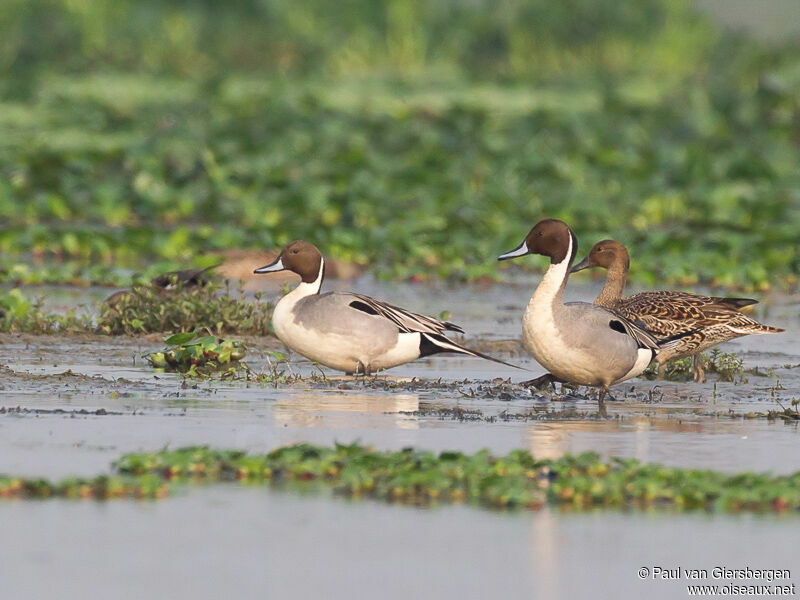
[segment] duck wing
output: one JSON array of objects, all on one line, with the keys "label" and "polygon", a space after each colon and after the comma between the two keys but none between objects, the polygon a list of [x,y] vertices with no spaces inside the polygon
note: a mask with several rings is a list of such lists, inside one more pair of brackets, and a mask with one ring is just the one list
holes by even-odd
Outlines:
[{"label": "duck wing", "polygon": [[635,340],[639,348],[654,349],[660,349],[659,341],[653,334],[649,332],[643,327],[635,324],[623,316],[612,312],[612,317],[609,321],[609,327],[613,330],[618,331],[627,335]]},{"label": "duck wing", "polygon": [[421,333],[442,334],[446,331],[452,331],[460,333],[464,333],[462,328],[450,322],[418,314],[388,303],[365,295],[354,293],[347,293],[352,299],[349,303],[350,308],[374,315],[379,315],[391,321],[404,333]]},{"label": "duck wing", "polygon": [[605,323],[612,330],[628,336],[634,340],[639,348],[659,351],[677,345],[682,338],[696,332],[695,328],[665,336],[651,330],[640,320],[634,320],[616,310],[596,305],[579,302],[571,302],[564,305],[583,305],[591,314],[592,320],[598,325]]},{"label": "duck wing", "polygon": [[420,357],[442,352],[454,352],[484,359],[518,369],[523,368],[469,348],[446,337],[445,331],[464,333],[463,329],[453,323],[418,314],[371,297],[351,292],[352,293],[335,293],[346,298],[348,307],[368,314],[379,316],[386,319],[398,327],[400,333],[421,333]]},{"label": "duck wing", "polygon": [[669,337],[715,326],[738,319],[741,315],[740,308],[756,303],[756,300],[740,298],[722,298],[698,295],[676,291],[654,291],[640,293],[616,302],[611,309],[660,337]]},{"label": "duck wing", "polygon": [[724,298],[699,295],[676,291],[653,291],[639,293],[618,302],[613,308],[623,312],[675,320],[701,320],[709,318],[719,318],[730,317],[738,313],[741,308],[757,303],[757,300],[740,298]]}]

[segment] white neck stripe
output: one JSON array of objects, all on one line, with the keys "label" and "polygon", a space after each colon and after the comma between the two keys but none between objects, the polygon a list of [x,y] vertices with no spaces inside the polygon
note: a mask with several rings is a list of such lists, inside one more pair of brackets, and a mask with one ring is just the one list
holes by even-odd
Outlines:
[{"label": "white neck stripe", "polygon": [[324,276],[324,259],[320,256],[320,268],[317,277],[314,282],[309,283],[301,281],[295,289],[290,294],[298,298],[302,298],[308,296],[318,294],[321,288]]},{"label": "white neck stripe", "polygon": [[572,257],[573,239],[570,234],[566,256],[560,263],[551,263],[542,280],[531,298],[531,303],[538,302],[544,302],[548,304],[558,302],[565,286],[569,273],[569,269]]}]

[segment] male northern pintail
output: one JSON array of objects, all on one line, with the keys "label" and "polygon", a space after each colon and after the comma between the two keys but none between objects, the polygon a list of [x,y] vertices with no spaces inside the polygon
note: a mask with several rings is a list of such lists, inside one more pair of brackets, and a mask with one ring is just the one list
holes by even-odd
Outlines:
[{"label": "male northern pintail", "polygon": [[295,241],[285,247],[275,261],[253,272],[259,274],[289,270],[301,276],[301,283],[277,303],[273,315],[273,327],[278,338],[288,347],[309,359],[334,369],[350,374],[369,374],[403,364],[428,355],[443,352],[454,352],[487,359],[510,366],[515,366],[462,346],[445,336],[446,331],[464,332],[461,328],[452,323],[413,313],[401,308],[361,294],[342,292],[319,293],[324,277],[324,260],[319,250],[309,242]]},{"label": "male northern pintail", "polygon": [[642,292],[626,298],[622,298],[628,275],[630,264],[629,253],[623,244],[613,240],[604,240],[595,244],[586,258],[572,268],[571,273],[597,266],[608,270],[604,287],[593,303],[611,309],[632,321],[639,323],[658,336],[670,336],[686,333],[676,344],[660,353],[656,358],[659,377],[663,377],[667,361],[690,356],[694,356],[694,380],[700,382],[704,381],[704,373],[699,355],[701,351],[720,343],[749,334],[781,333],[783,329],[767,326],[742,313],[739,309],[758,302],[751,299],[714,297],[675,291],[660,291]]},{"label": "male northern pintail", "polygon": [[667,347],[675,341],[659,340],[624,317],[607,308],[583,302],[563,303],[563,295],[577,248],[577,241],[571,229],[561,220],[545,219],[535,225],[518,248],[500,256],[499,261],[532,254],[539,254],[550,258],[550,266],[531,298],[523,316],[523,343],[536,360],[550,372],[554,379],[580,385],[600,387],[599,401],[600,411],[604,412],[603,400],[610,386],[638,375],[643,372],[662,347]]}]

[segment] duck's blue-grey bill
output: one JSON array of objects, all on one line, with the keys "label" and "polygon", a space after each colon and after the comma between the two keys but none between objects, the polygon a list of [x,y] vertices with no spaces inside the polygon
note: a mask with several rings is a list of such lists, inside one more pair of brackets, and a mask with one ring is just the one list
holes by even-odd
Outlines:
[{"label": "duck's blue-grey bill", "polygon": [[499,256],[497,259],[499,261],[510,259],[529,254],[529,250],[525,241],[523,241],[521,245],[515,249]]},{"label": "duck's blue-grey bill", "polygon": [[260,274],[283,271],[285,268],[282,263],[280,255],[276,260],[271,263],[267,265],[254,270],[254,274]]},{"label": "duck's blue-grey bill", "polygon": [[587,256],[583,260],[571,268],[570,273],[574,273],[590,267],[591,267]]}]

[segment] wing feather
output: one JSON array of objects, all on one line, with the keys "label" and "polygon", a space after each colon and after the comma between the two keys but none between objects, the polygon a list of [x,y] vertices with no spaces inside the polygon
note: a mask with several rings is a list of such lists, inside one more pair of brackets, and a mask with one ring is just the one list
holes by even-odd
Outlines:
[{"label": "wing feather", "polygon": [[634,339],[640,348],[659,350],[659,341],[649,332],[613,311],[608,311],[612,313],[613,317],[609,323],[610,327],[618,331],[622,330],[624,333]]},{"label": "wing feather", "polygon": [[393,322],[403,333],[419,333],[442,334],[446,331],[452,331],[464,333],[463,329],[453,323],[418,314],[380,300],[367,296],[355,293],[349,293],[355,300],[350,303],[351,307],[366,313],[379,315]]}]

